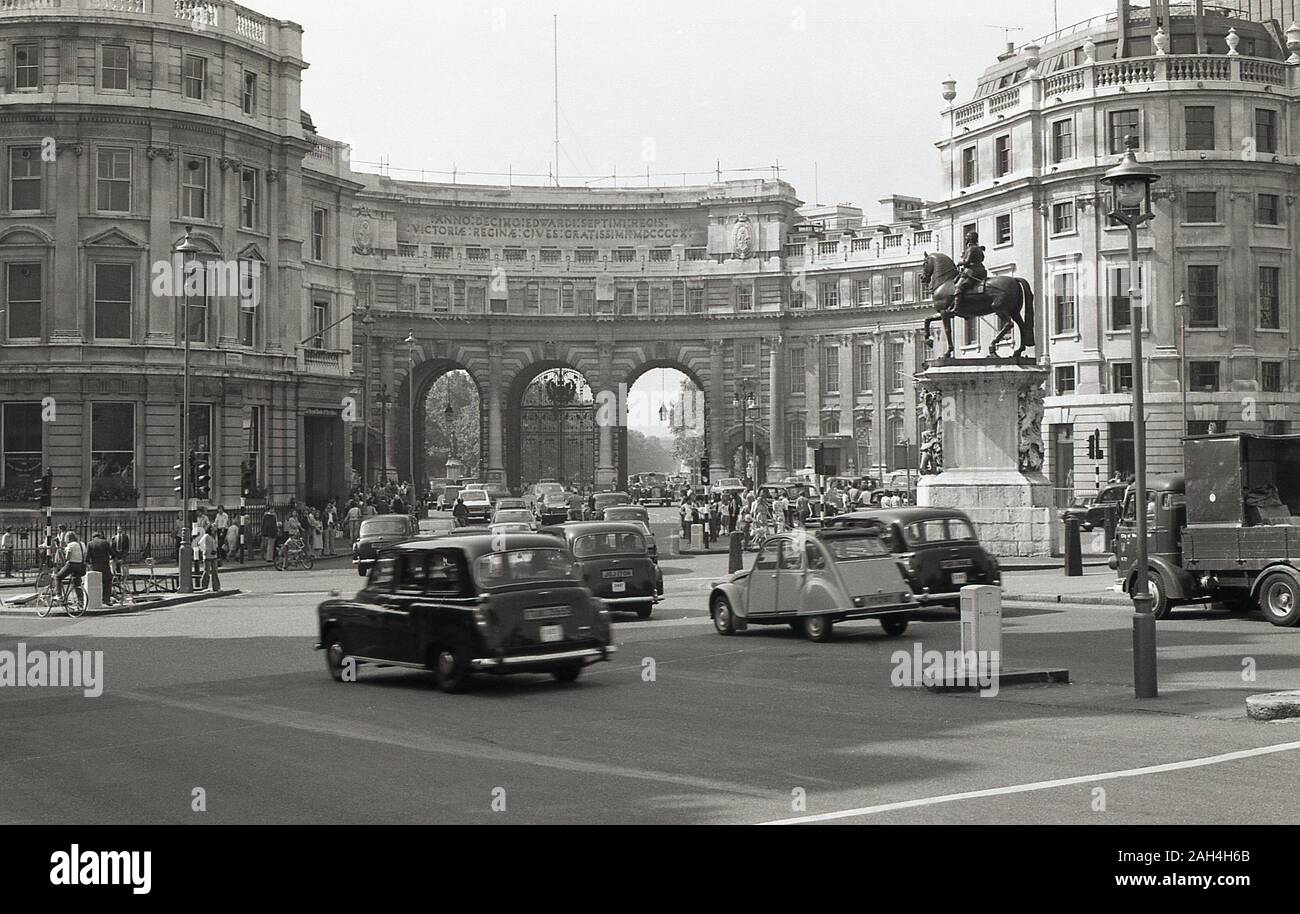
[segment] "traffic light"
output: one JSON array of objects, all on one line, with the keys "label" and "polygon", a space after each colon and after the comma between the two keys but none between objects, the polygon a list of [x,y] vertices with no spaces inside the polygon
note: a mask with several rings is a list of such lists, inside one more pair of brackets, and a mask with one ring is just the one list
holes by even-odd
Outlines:
[{"label": "traffic light", "polygon": [[254,485],[254,478],[252,469],[246,463],[241,466],[241,491],[244,498],[251,498]]},{"label": "traffic light", "polygon": [[195,458],[195,474],[194,497],[202,501],[210,499],[212,485],[211,466],[206,460]]},{"label": "traffic light", "polygon": [[1095,431],[1089,435],[1088,442],[1088,459],[1098,461],[1103,459],[1105,455],[1101,445],[1100,435],[1099,431]]},{"label": "traffic light", "polygon": [[[173,480],[175,485],[173,490],[179,499],[184,499],[184,494],[185,474],[192,469],[192,458],[183,463],[172,466],[174,475]],[[189,468],[187,471],[187,464]]]},{"label": "traffic light", "polygon": [[710,483],[709,470],[709,461],[708,457],[699,457],[699,462],[701,481],[704,485]]},{"label": "traffic light", "polygon": [[53,475],[51,470],[47,469],[44,474],[36,483],[34,487],[34,495],[39,501],[41,508],[48,508],[52,506],[53,481]]}]

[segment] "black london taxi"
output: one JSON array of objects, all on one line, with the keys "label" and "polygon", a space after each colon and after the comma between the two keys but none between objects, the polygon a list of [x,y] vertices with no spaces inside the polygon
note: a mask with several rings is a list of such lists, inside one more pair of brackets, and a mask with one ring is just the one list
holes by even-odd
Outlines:
[{"label": "black london taxi", "polygon": [[386,547],[408,540],[419,535],[420,531],[417,521],[407,515],[395,514],[369,516],[362,520],[357,539],[353,546],[353,562],[356,566],[358,574],[363,577],[369,575],[372,566],[380,551]]},{"label": "black london taxi", "polygon": [[862,528],[875,529],[894,555],[917,599],[921,604],[960,607],[960,590],[967,585],[1002,585],[999,562],[982,547],[969,516],[959,510],[927,507],[905,507],[853,512],[828,520],[831,529]]},{"label": "black london taxi", "polygon": [[611,659],[614,650],[608,613],[586,586],[570,551],[553,536],[518,534],[503,538],[483,533],[465,533],[399,544],[380,553],[364,588],[352,599],[328,599],[318,607],[319,638],[331,676],[340,681],[359,664],[429,669],[439,687],[450,693],[465,690],[473,673],[548,673],[561,682],[573,682],[587,665]]},{"label": "black london taxi", "polygon": [[815,643],[830,640],[835,623],[855,619],[878,618],[887,636],[898,637],[908,629],[909,613],[920,608],[878,528],[846,527],[837,529],[799,529],[767,538],[759,549],[752,566],[714,584],[709,597],[709,612],[718,634],[729,636],[745,630],[751,625],[787,624]]},{"label": "black london taxi", "polygon": [[654,607],[662,598],[662,578],[657,565],[650,557],[644,530],[639,523],[579,522],[545,528],[542,532],[563,538],[580,566],[582,577],[592,592],[608,610],[635,612],[640,619],[649,619]]}]

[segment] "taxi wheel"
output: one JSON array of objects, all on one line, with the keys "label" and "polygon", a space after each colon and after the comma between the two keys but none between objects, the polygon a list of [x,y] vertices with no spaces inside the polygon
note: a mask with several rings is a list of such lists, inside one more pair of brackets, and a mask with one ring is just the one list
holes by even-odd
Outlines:
[{"label": "taxi wheel", "polygon": [[584,668],[582,664],[572,664],[551,671],[551,674],[556,681],[562,683],[573,683],[578,679]]},{"label": "taxi wheel", "polygon": [[808,640],[819,643],[828,641],[832,638],[834,622],[829,616],[808,616],[803,621],[803,634]]},{"label": "taxi wheel", "polygon": [[436,647],[431,650],[431,667],[434,673],[436,685],[443,691],[452,694],[465,691],[469,683],[471,672],[467,655],[461,650],[448,647]]},{"label": "taxi wheel", "polygon": [[909,625],[909,620],[905,619],[900,619],[882,618],[881,623],[882,627],[886,635],[890,637],[899,637],[905,633]]},{"label": "taxi wheel", "polygon": [[646,620],[651,617],[653,610],[653,604],[638,607],[636,611],[637,618],[640,620]]},{"label": "taxi wheel", "polygon": [[733,611],[729,599],[721,596],[714,599],[712,610],[713,622],[718,633],[725,636],[730,636],[737,633]]},{"label": "taxi wheel", "polygon": [[[326,647],[325,653],[327,668],[332,678],[337,682],[342,682],[347,658],[346,653],[341,642],[332,640]],[[333,632],[330,637],[334,637]]]}]

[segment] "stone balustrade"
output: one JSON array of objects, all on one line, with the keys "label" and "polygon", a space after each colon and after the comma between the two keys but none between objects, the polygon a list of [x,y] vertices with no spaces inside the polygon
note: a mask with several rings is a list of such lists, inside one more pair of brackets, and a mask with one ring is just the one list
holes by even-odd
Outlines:
[{"label": "stone balustrade", "polygon": [[226,0],[0,0],[0,17],[38,14],[71,19],[117,17],[128,20],[147,20],[156,24],[183,25],[200,32],[208,31],[279,51],[275,26],[283,25],[252,10]]}]

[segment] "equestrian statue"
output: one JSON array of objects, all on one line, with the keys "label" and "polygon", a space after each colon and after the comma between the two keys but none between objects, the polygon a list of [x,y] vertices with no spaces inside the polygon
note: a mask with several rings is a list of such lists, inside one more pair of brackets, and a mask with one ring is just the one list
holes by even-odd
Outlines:
[{"label": "equestrian statue", "polygon": [[985,249],[979,242],[977,233],[971,232],[966,236],[963,260],[957,265],[943,253],[927,254],[924,261],[923,280],[926,287],[933,290],[933,298],[938,314],[925,320],[926,341],[929,347],[931,326],[937,321],[942,322],[947,341],[947,358],[955,357],[952,322],[954,317],[968,319],[997,314],[1001,320],[1000,328],[989,346],[988,356],[997,357],[999,344],[1017,327],[1019,331],[1019,346],[1012,355],[1013,360],[1020,358],[1029,347],[1036,347],[1034,305],[1034,294],[1028,282],[1022,278],[1010,276],[997,276],[990,278],[984,265]]}]

